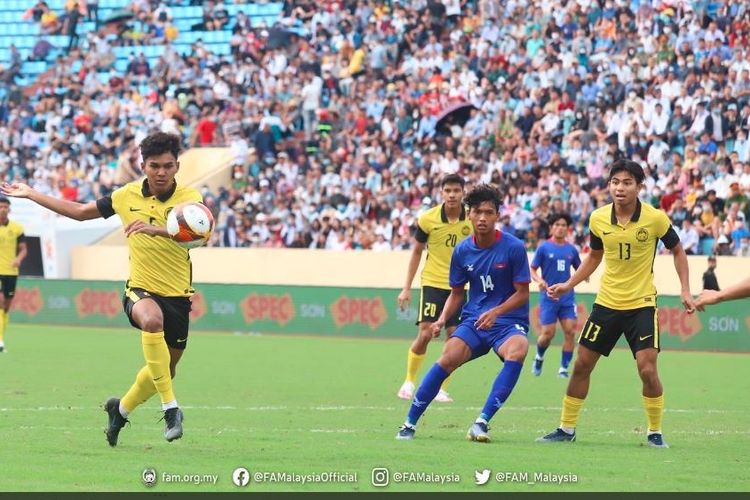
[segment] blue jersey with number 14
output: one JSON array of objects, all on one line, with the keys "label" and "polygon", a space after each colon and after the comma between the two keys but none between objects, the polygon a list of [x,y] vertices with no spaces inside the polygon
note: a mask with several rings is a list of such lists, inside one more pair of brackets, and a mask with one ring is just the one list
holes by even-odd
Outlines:
[{"label": "blue jersey with number 14", "polygon": [[[457,245],[451,258],[450,275],[450,287],[463,287],[468,281],[470,285],[469,298],[462,311],[462,321],[474,321],[484,312],[504,302],[516,292],[514,283],[530,283],[530,276],[528,258],[523,242],[509,233],[496,231],[496,241],[492,246],[484,249],[478,247],[474,237],[467,238]],[[521,324],[527,326],[529,322],[529,302],[497,318],[497,324]]]},{"label": "blue jersey with number 14", "polygon": [[[560,244],[547,240],[538,247],[530,266],[535,269],[541,268],[541,275],[545,282],[550,286],[559,283],[563,283],[569,279],[571,275],[571,268],[576,268],[580,267],[581,263],[580,257],[575,246],[567,242]],[[560,297],[558,303],[562,305],[572,305],[575,301],[574,291],[572,291]],[[547,296],[546,292],[542,292],[540,297],[542,302],[553,301]]]}]

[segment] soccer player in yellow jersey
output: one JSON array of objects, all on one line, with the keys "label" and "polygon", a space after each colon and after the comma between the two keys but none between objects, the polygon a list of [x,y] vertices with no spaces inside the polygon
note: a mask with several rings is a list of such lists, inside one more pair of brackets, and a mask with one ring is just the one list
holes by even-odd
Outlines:
[{"label": "soccer player in yellow jersey", "polygon": [[23,228],[21,224],[9,220],[8,216],[10,211],[10,201],[4,197],[0,197],[0,292],[0,348],[0,353],[5,351],[4,337],[9,320],[9,312],[15,293],[16,285],[20,266],[27,254],[27,248]]},{"label": "soccer player in yellow jersey", "polygon": [[[421,291],[417,322],[418,333],[408,352],[406,377],[398,393],[398,398],[411,400],[415,390],[416,375],[425,357],[428,344],[433,337],[432,325],[440,316],[446,301],[451,292],[449,284],[449,269],[452,253],[457,244],[472,234],[472,226],[467,217],[463,201],[465,180],[457,174],[448,174],[440,182],[443,203],[426,211],[418,218],[414,244],[404,286],[398,297],[398,304],[403,311],[411,300],[411,286],[419,265],[423,251],[427,247],[427,256],[421,276]],[[457,307],[457,312],[444,324],[449,338],[458,325],[461,307]],[[453,402],[446,390],[447,379],[434,400],[440,402]]]},{"label": "soccer player in yellow jersey", "polygon": [[54,198],[38,192],[23,183],[3,184],[2,192],[8,196],[25,197],[62,215],[78,220],[84,220],[119,215],[128,241],[130,271],[123,300],[124,309],[132,325],[141,331],[141,341],[146,364],[138,373],[132,386],[121,399],[109,398],[103,407],[108,414],[107,440],[111,446],[116,446],[119,434],[129,415],[137,407],[158,392],[164,412],[166,441],[178,440],[183,434],[182,422],[183,417],[172,388],[172,379],[187,342],[192,284],[191,262],[188,251],[170,239],[165,226],[168,213],[175,205],[185,202],[202,202],[202,196],[194,189],[177,185],[174,177],[179,168],[180,137],[160,132],[144,138],[140,146],[142,161],[141,168],[147,178],[124,185],[109,196],[84,204]]},{"label": "soccer player in yellow jersey", "polygon": [[649,205],[641,204],[638,198],[646,174],[638,163],[627,160],[617,160],[610,166],[609,189],[613,202],[597,209],[592,213],[589,224],[591,252],[574,274],[565,282],[548,287],[548,294],[553,299],[559,299],[592,274],[604,257],[605,269],[591,314],[579,337],[578,355],[563,403],[560,427],[536,441],[543,442],[558,442],[575,441],[578,416],[588,392],[591,374],[601,355],[608,356],[623,333],[635,358],[642,385],[642,395],[648,423],[647,442],[649,446],[664,448],[668,447],[662,436],[663,390],[657,371],[657,357],[660,349],[656,302],[656,291],[653,281],[653,264],[660,239],[672,253],[675,267],[681,284],[681,300],[687,312],[691,313],[696,309],[689,287],[689,269],[685,253],[666,213]]}]

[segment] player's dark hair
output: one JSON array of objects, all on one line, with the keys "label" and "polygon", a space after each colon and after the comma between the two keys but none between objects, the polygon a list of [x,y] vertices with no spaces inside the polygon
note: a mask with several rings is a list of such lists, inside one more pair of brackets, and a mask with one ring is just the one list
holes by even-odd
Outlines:
[{"label": "player's dark hair", "polygon": [[478,184],[471,190],[465,198],[464,203],[470,208],[477,208],[482,203],[487,202],[491,202],[498,211],[501,203],[501,197],[499,191],[495,186],[487,184]]},{"label": "player's dark hair", "polygon": [[445,187],[448,184],[459,184],[463,189],[465,186],[465,181],[463,177],[457,174],[448,174],[441,179],[440,186],[441,189]]},{"label": "player's dark hair", "polygon": [[0,196],[0,204],[6,204],[10,205],[11,204],[10,200],[6,197],[2,196]]},{"label": "player's dark hair", "polygon": [[623,159],[619,159],[612,163],[610,167],[609,180],[611,181],[615,174],[622,172],[628,172],[633,176],[638,184],[642,184],[645,178],[645,174],[640,164],[631,160]]},{"label": "player's dark hair", "polygon": [[551,226],[561,219],[565,221],[568,226],[572,226],[572,219],[570,215],[564,212],[554,213],[549,217],[548,221],[548,225]]},{"label": "player's dark hair", "polygon": [[160,155],[167,152],[172,153],[175,158],[177,158],[181,149],[181,139],[176,135],[163,132],[158,132],[145,137],[140,145],[141,156],[144,162],[151,157]]}]

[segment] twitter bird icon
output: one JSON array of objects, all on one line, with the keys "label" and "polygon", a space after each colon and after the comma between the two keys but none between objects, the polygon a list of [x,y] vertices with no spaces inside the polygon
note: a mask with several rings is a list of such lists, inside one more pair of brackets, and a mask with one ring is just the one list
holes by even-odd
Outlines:
[{"label": "twitter bird icon", "polygon": [[484,485],[489,481],[491,472],[489,469],[486,469],[482,471],[475,471],[475,484],[478,485]]}]

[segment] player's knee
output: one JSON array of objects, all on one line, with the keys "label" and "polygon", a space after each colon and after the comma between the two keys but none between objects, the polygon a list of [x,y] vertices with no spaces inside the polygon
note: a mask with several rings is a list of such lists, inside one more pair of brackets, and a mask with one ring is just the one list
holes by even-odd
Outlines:
[{"label": "player's knee", "polygon": [[657,372],[655,364],[645,364],[640,366],[639,367],[639,375],[643,381],[649,381],[657,379]]},{"label": "player's knee", "polygon": [[527,354],[527,349],[514,349],[509,352],[505,357],[505,361],[510,361],[522,363],[524,362]]},{"label": "player's knee", "polygon": [[438,360],[438,364],[449,374],[456,370],[461,364],[459,360],[452,356],[448,356],[444,355]]},{"label": "player's knee", "polygon": [[161,332],[163,331],[163,318],[159,315],[147,315],[141,322],[141,330],[152,333]]},{"label": "player's knee", "polygon": [[588,376],[594,368],[595,364],[591,361],[581,356],[577,358],[574,367],[574,375],[582,376]]}]

